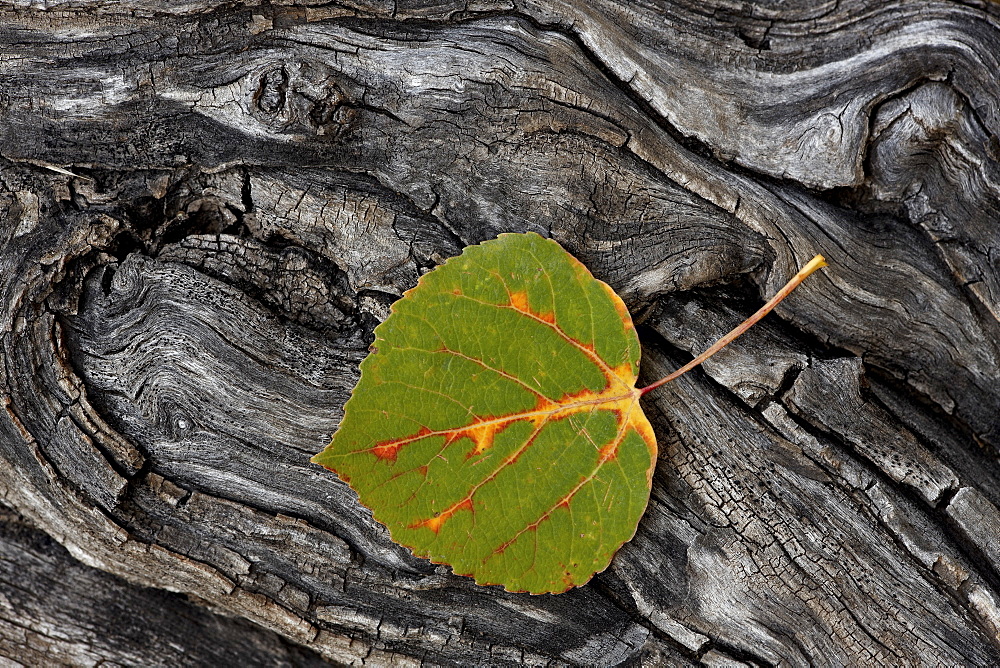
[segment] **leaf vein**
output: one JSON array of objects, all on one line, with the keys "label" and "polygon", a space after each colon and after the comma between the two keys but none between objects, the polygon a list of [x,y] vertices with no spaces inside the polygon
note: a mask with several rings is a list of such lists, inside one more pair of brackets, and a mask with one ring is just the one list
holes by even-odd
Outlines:
[{"label": "leaf vein", "polygon": [[[556,503],[544,512],[536,520],[517,532],[515,535],[493,550],[491,554],[484,559],[483,563],[500,554],[516,541],[521,535],[530,530],[535,529],[562,505],[568,504],[578,491],[593,480],[611,457],[602,457],[592,473],[582,480]],[[618,430],[612,441],[615,449],[622,443],[629,427],[631,415],[638,404],[637,400],[633,400],[626,415],[622,417]]]},{"label": "leaf vein", "polygon": [[520,385],[540,398],[549,398],[537,389],[532,387],[523,380],[511,374],[491,366],[481,359],[453,350],[442,344],[443,348],[436,350],[427,350],[422,348],[398,346],[394,348],[397,350],[408,350],[424,352],[431,354],[441,353],[448,354],[464,359],[477,364],[487,370],[492,371],[503,377]]},{"label": "leaf vein", "polygon": [[627,388],[628,386],[598,354],[571,337],[556,323],[551,323],[530,313],[517,309],[510,305],[496,304],[475,298],[461,293],[455,297],[466,299],[483,305],[512,311],[523,315],[550,328],[568,343],[582,352],[596,364],[609,381],[615,381]]}]

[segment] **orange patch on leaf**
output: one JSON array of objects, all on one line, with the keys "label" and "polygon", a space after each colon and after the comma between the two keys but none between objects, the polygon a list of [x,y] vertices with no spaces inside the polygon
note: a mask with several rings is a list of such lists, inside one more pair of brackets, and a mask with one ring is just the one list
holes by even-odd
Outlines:
[{"label": "orange patch on leaf", "polygon": [[616,439],[609,442],[602,447],[599,452],[599,461],[604,462],[612,459],[617,455],[618,443]]},{"label": "orange patch on leaf", "polygon": [[510,306],[519,311],[526,313],[531,313],[527,295],[524,291],[518,291],[509,294]]},{"label": "orange patch on leaf", "polygon": [[585,388],[575,393],[565,395],[555,402],[548,402],[552,410],[556,412],[561,416],[578,412],[589,411],[595,408],[614,411],[621,415],[630,407],[637,396],[637,392],[634,388],[635,378],[631,364],[627,362],[620,366],[603,371],[607,385],[603,390],[596,392]]},{"label": "orange patch on leaf", "polygon": [[531,422],[535,427],[539,427],[549,416],[553,411],[558,410],[559,403],[550,400],[544,396],[539,396],[530,418]]},{"label": "orange patch on leaf", "polygon": [[634,387],[636,380],[636,375],[631,362],[626,362],[619,366],[611,369],[611,374],[615,376],[623,382],[627,387]]},{"label": "orange patch on leaf", "polygon": [[493,446],[496,436],[513,423],[522,420],[528,420],[538,428],[554,412],[559,410],[560,404],[540,395],[533,409],[526,413],[516,413],[509,416],[497,418],[476,418],[472,424],[466,427],[448,431],[445,443],[450,444],[462,438],[469,438],[475,446],[466,456],[470,457],[481,454]]},{"label": "orange patch on leaf", "polygon": [[522,291],[518,291],[509,294],[510,307],[518,311],[532,316],[549,324],[555,324],[555,318],[554,313],[537,311],[532,310],[529,304],[528,297],[526,293]]},{"label": "orange patch on leaf", "polygon": [[392,441],[380,443],[373,448],[372,449],[373,454],[378,458],[382,460],[386,460],[391,462],[395,462],[397,458],[398,452],[402,447],[403,443]]},{"label": "orange patch on leaf", "polygon": [[468,438],[473,442],[474,448],[468,453],[469,457],[480,454],[490,448],[494,442],[495,436],[508,426],[510,422],[483,421],[477,418],[475,423],[468,427],[455,431],[447,437],[447,443],[451,443],[461,438]]},{"label": "orange patch on leaf", "polygon": [[456,512],[460,510],[466,510],[473,511],[473,506],[471,498],[467,498],[462,501],[448,508],[434,517],[414,523],[408,528],[425,528],[429,529],[437,534],[446,521]]},{"label": "orange patch on leaf", "polygon": [[417,433],[412,436],[402,439],[397,439],[385,441],[379,443],[370,450],[379,459],[391,462],[395,462],[399,451],[403,446],[420,439],[432,433],[428,428],[422,427]]},{"label": "orange patch on leaf", "polygon": [[[391,463],[396,461],[400,448],[428,436],[444,436],[447,446],[463,438],[472,440],[473,446],[467,457],[481,454],[493,446],[496,437],[512,423],[522,420],[529,421],[538,428],[547,420],[567,417],[575,413],[597,410],[609,410],[615,412],[620,423],[638,396],[634,388],[635,376],[630,363],[626,363],[620,366],[603,371],[608,385],[602,391],[595,392],[586,388],[578,392],[565,395],[554,401],[539,395],[534,407],[528,411],[501,417],[474,417],[472,423],[466,426],[437,431],[431,431],[424,426],[412,436],[380,442],[370,450],[375,456]],[[646,424],[634,425],[643,437],[653,441],[651,430]],[[601,453],[606,460],[615,454],[605,450],[610,446],[618,447],[614,443],[603,446]]]}]

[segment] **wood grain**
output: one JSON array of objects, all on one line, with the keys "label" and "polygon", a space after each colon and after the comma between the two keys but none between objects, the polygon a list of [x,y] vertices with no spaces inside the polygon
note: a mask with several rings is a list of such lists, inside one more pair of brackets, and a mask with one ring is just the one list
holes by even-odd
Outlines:
[{"label": "wood grain", "polygon": [[[649,2],[509,0],[259,4],[84,2],[0,9],[0,498],[6,507],[0,525],[0,657],[38,664],[43,640],[55,663],[175,665],[179,645],[194,666],[211,663],[218,647],[240,646],[248,662],[468,665],[992,665],[1000,663],[1000,465],[1000,83],[1000,4],[986,2]],[[555,238],[622,295],[639,324],[648,380],[676,368],[750,313],[817,251],[831,262],[756,328],[699,370],[647,397],[661,449],[651,503],[635,537],[591,584],[559,596],[529,597],[477,586],[398,548],[340,480],[307,463],[335,430],[376,324],[422,273],[477,241],[527,229]],[[95,590],[116,591],[149,642],[138,643]],[[2,564],[29,563],[22,584]],[[171,614],[200,621],[164,625]]]}]

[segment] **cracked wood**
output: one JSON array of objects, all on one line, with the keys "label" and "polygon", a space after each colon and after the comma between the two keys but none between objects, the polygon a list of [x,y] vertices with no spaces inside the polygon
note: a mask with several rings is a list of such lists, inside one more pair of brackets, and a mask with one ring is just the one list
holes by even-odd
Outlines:
[{"label": "cracked wood", "polygon": [[[220,642],[246,632],[226,615],[256,624],[258,657],[318,656],[335,663],[525,664],[992,665],[1000,663],[1000,569],[994,537],[1000,525],[998,287],[1000,164],[999,4],[921,0],[900,6],[869,0],[763,3],[498,1],[232,5],[204,0],[156,5],[83,1],[0,11],[0,495],[5,506],[68,550],[0,531],[0,555],[34,555],[31,592],[0,584],[0,646],[6,659],[32,663],[37,642],[49,642],[71,661],[168,662],[155,651],[175,640],[197,654],[208,638],[200,629],[164,629],[142,607],[151,587],[189,594]],[[476,585],[397,548],[347,487],[306,463],[336,428],[373,331],[405,288],[466,246],[514,231],[553,237],[619,293],[635,317],[647,376],[672,370],[753,311],[818,250],[837,268],[798,289],[795,299],[703,368],[654,396],[649,420],[660,444],[648,510],[633,539],[592,583],[556,597],[526,597]],[[95,592],[69,587],[60,597],[39,584],[71,558],[110,574],[152,641],[115,647],[74,626],[75,655],[49,631],[61,608],[89,610]]]}]

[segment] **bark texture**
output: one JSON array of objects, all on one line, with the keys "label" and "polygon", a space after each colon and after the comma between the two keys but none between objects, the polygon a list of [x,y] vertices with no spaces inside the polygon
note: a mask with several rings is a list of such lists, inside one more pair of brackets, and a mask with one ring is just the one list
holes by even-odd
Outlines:
[{"label": "bark texture", "polygon": [[[22,663],[218,665],[227,648],[243,663],[409,665],[998,665],[1000,651],[1000,4],[990,1],[579,2],[572,0],[281,2],[244,6],[200,0],[98,2],[16,2],[0,12],[0,497],[0,656]],[[530,597],[474,585],[395,546],[342,482],[307,463],[334,432],[375,326],[419,275],[473,242],[528,229],[556,239],[620,293],[641,325],[645,375],[650,381],[681,364],[744,318],[817,251],[831,262],[761,324],[699,370],[649,395],[645,405],[661,445],[652,498],[636,536],[592,583],[559,596]]]}]

